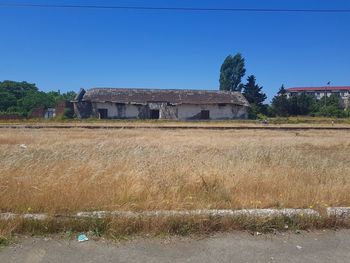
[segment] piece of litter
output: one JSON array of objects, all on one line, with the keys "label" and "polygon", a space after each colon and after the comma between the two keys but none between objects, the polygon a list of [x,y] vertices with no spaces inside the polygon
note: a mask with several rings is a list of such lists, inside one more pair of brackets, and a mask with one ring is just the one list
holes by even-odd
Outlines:
[{"label": "piece of litter", "polygon": [[84,234],[82,234],[78,236],[78,242],[82,242],[87,241],[89,240],[87,236]]},{"label": "piece of litter", "polygon": [[287,225],[285,225],[284,228],[287,229],[290,227]]},{"label": "piece of litter", "polygon": [[298,245],[295,247],[298,249],[302,249],[302,247]]},{"label": "piece of litter", "polygon": [[261,232],[258,232],[254,233],[258,236],[263,234]]},{"label": "piece of litter", "polygon": [[20,148],[25,149],[27,149],[27,146],[25,144],[21,144],[20,147]]}]

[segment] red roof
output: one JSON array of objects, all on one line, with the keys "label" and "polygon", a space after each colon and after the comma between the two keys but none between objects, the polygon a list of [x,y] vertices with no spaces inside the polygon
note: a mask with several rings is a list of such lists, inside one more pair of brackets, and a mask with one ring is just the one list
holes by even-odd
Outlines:
[{"label": "red roof", "polygon": [[338,91],[343,90],[350,91],[350,86],[324,86],[322,87],[297,87],[289,88],[286,90],[290,92],[307,91],[326,91],[324,90],[331,91]]}]

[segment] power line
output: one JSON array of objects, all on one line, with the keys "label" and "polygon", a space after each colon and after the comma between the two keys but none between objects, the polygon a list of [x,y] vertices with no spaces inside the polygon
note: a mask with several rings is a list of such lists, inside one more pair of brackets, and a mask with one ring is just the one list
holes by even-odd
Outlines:
[{"label": "power line", "polygon": [[0,3],[0,8],[6,8],[4,7],[15,8],[62,8],[85,9],[103,9],[136,10],[153,11],[151,10],[160,11],[177,11],[210,12],[214,11],[219,12],[272,12],[279,13],[283,12],[298,13],[350,13],[350,9],[283,9],[261,8],[210,8],[188,7],[163,7],[131,6],[121,6],[99,5],[64,5],[48,4],[44,4],[6,3]]}]

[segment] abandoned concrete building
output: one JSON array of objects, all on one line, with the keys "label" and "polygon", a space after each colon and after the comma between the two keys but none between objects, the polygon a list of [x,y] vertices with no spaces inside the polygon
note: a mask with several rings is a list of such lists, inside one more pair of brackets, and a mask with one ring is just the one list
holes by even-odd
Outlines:
[{"label": "abandoned concrete building", "polygon": [[94,88],[86,91],[82,88],[73,102],[74,106],[75,115],[80,118],[121,119],[171,119],[184,120],[213,119],[217,120],[224,119],[247,119],[249,104],[242,94],[238,92],[210,91],[198,90],[174,90],[152,89],[134,89],[112,88]]}]

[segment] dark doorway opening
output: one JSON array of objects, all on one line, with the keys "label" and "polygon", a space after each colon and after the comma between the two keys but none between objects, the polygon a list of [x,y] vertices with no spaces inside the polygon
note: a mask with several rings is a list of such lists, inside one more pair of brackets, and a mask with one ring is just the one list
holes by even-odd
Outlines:
[{"label": "dark doorway opening", "polygon": [[200,118],[204,120],[206,120],[210,119],[210,111],[208,110],[202,110],[201,113]]},{"label": "dark doorway opening", "polygon": [[150,110],[150,119],[159,119],[159,110]]},{"label": "dark doorway opening", "polygon": [[108,110],[106,109],[98,109],[99,114],[99,118],[102,119],[107,119],[108,117]]}]

